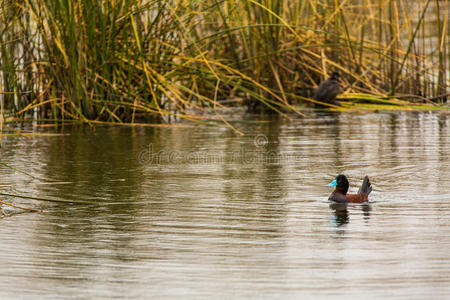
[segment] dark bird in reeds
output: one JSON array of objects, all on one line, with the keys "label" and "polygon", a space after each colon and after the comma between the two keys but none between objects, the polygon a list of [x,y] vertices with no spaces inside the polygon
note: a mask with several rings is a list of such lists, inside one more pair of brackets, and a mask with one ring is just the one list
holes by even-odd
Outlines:
[{"label": "dark bird in reeds", "polygon": [[356,203],[368,202],[368,197],[372,190],[372,186],[368,177],[369,176],[365,176],[362,185],[359,190],[357,194],[347,194],[349,187],[349,183],[345,175],[340,174],[327,186],[332,186],[336,188],[331,194],[327,200],[339,203],[347,203],[351,202]]},{"label": "dark bird in reeds", "polygon": [[[339,74],[337,72],[333,72],[330,77],[326,80],[320,83],[320,84],[314,92],[313,97],[313,99],[322,102],[337,105],[341,105],[336,101],[336,97],[340,92]],[[317,106],[321,106],[319,103]]]}]

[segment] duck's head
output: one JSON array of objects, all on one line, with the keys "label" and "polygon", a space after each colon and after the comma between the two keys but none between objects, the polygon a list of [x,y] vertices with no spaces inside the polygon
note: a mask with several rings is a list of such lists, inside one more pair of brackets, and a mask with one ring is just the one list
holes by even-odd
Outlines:
[{"label": "duck's head", "polygon": [[339,80],[340,76],[338,72],[334,72],[330,75],[329,79],[335,80]]},{"label": "duck's head", "polygon": [[349,188],[349,183],[345,175],[341,174],[337,176],[336,179],[331,182],[328,186],[332,186],[336,187],[336,190],[344,194],[344,196],[347,192]]}]

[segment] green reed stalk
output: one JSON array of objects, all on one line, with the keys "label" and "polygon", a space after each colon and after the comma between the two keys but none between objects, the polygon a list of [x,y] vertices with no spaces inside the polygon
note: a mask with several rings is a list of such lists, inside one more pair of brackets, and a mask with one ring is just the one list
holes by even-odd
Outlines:
[{"label": "green reed stalk", "polygon": [[408,47],[405,54],[404,55],[399,68],[395,77],[392,90],[395,91],[395,89],[399,81],[400,75],[402,71],[410,52],[414,43],[414,41],[418,32],[420,27],[423,20],[429,4],[431,0],[427,0],[425,6],[422,11],[416,27],[412,37],[411,38],[409,42]]},{"label": "green reed stalk", "polygon": [[[446,73],[445,64],[445,43],[446,37],[445,28],[449,19],[445,17],[443,25],[441,23],[440,6],[440,1],[436,0],[435,3],[436,28],[439,39],[439,43],[438,60],[439,68],[438,75],[436,92],[436,96],[444,95],[446,93],[445,84]],[[448,17],[448,11],[447,9],[444,15]],[[440,99],[439,102],[443,101],[445,99]]]}]

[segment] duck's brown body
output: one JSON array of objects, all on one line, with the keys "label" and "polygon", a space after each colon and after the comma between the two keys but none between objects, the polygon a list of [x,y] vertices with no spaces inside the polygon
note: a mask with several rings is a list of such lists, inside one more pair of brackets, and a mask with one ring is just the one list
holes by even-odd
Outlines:
[{"label": "duck's brown body", "polygon": [[329,198],[330,201],[332,201],[340,203],[348,203],[346,202],[360,203],[367,202],[368,200],[368,195],[364,193],[360,194],[344,194],[336,190],[334,191],[333,191]]},{"label": "duck's brown body", "polygon": [[339,203],[346,203],[350,202],[355,203],[362,203],[368,201],[368,195],[372,192],[372,187],[370,182],[368,176],[365,176],[363,183],[357,194],[349,194],[347,193],[349,185],[347,178],[343,175],[338,175],[336,178],[336,184],[337,184],[335,189],[329,197],[329,200]]}]

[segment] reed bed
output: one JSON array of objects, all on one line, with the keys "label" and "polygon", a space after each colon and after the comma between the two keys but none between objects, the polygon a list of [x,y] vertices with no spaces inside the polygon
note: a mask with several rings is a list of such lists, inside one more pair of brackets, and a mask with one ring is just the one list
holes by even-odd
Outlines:
[{"label": "reed bed", "polygon": [[44,120],[132,123],[144,121],[169,122],[174,119],[198,120],[195,115],[199,113],[215,113],[218,119],[226,121],[219,113],[228,105],[245,105],[252,110],[266,109],[281,113],[289,109],[299,113],[298,104],[308,103],[313,89],[332,71],[340,71],[346,95],[370,94],[379,97],[392,96],[441,104],[448,101],[449,73],[449,0],[307,0],[301,1],[279,0],[96,0],[27,0],[21,1],[3,0],[0,5],[0,79],[1,115]]}]

